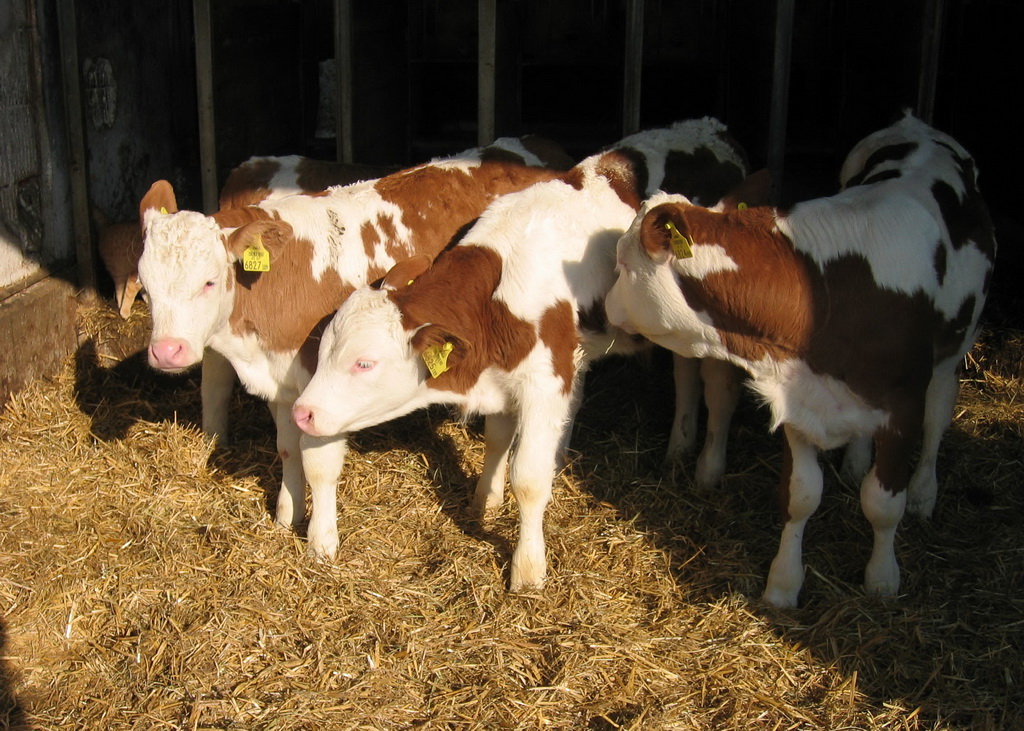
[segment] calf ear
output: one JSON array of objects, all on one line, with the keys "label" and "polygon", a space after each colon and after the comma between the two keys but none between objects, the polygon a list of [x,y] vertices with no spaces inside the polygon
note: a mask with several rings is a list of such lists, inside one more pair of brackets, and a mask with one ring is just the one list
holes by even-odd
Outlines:
[{"label": "calf ear", "polygon": [[682,238],[688,245],[691,240],[685,216],[686,204],[664,203],[653,208],[645,215],[640,228],[641,243],[650,258],[658,264],[665,263],[671,254],[680,257],[680,253],[674,248],[674,239]]},{"label": "calf ear", "polygon": [[147,211],[153,211],[163,213],[176,213],[178,209],[175,196],[171,184],[165,180],[158,180],[152,184],[150,188],[143,197],[140,203],[139,213],[140,221],[145,221]]},{"label": "calf ear", "polygon": [[417,278],[430,268],[432,261],[429,256],[422,254],[417,255],[396,263],[380,282],[380,289],[396,290],[409,285]]},{"label": "calf ear", "polygon": [[248,223],[234,230],[227,238],[225,245],[232,260],[238,261],[242,259],[244,251],[251,246],[261,246],[269,252],[271,264],[293,237],[293,230],[290,224],[279,220],[261,220]]},{"label": "calf ear", "polygon": [[769,205],[771,199],[772,185],[771,174],[766,167],[749,175],[727,194],[723,198],[717,207],[721,210],[735,209],[741,205],[752,207]]},{"label": "calf ear", "polygon": [[[470,343],[447,329],[439,325],[428,324],[420,328],[413,336],[411,344],[415,353],[424,360],[431,372],[431,377],[440,377],[443,373],[457,368],[468,356],[471,347]],[[440,359],[443,368],[434,369]]]}]

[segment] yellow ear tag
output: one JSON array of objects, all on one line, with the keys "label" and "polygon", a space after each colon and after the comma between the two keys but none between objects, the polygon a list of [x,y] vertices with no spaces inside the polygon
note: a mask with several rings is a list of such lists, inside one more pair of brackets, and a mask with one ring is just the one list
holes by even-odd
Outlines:
[{"label": "yellow ear tag", "polygon": [[432,378],[436,378],[443,373],[448,370],[447,358],[454,348],[452,342],[445,342],[443,346],[431,346],[424,350],[422,354],[422,358],[429,371]]},{"label": "yellow ear tag", "polygon": [[162,206],[160,209],[160,213],[163,214],[167,215],[168,214],[168,210],[166,209],[167,208]]},{"label": "yellow ear tag", "polygon": [[669,221],[665,226],[670,233],[670,243],[674,254],[678,259],[693,258],[692,242],[678,230],[673,222]]},{"label": "yellow ear tag", "polygon": [[745,202],[741,202],[737,204],[737,209],[743,211],[741,210],[746,210],[748,206]]},{"label": "yellow ear tag", "polygon": [[243,251],[243,270],[253,272],[266,272],[270,271],[270,257],[269,253],[263,246],[261,237],[257,235],[253,243]]}]

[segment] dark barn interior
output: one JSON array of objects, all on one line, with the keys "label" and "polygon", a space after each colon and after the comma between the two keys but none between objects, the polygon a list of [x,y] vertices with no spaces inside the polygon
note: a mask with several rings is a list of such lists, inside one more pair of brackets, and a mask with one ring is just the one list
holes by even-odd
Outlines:
[{"label": "dark barn interior", "polygon": [[[1021,122],[1007,96],[1015,86],[1012,36],[1022,12],[1018,3],[995,0],[828,1],[796,4],[788,36],[778,35],[776,4],[750,0],[679,2],[642,1],[639,101],[634,123],[642,129],[704,114],[720,117],[748,150],[753,167],[769,165],[774,103],[783,110],[781,158],[773,165],[780,204],[834,192],[841,159],[858,139],[890,122],[905,108],[931,110],[932,124],[959,139],[978,160],[983,190],[998,221],[1001,246],[998,280],[1019,269],[1019,247],[1022,146],[1009,143]],[[130,219],[145,188],[160,176],[176,182],[183,205],[202,208],[194,14],[191,2],[118,4],[103,0],[76,2],[79,60],[109,59],[109,77],[84,79],[85,141],[90,199],[116,217]],[[409,0],[405,2],[353,3],[350,10],[351,68],[351,155],[354,162],[408,165],[478,143],[478,11],[489,3],[470,0]],[[217,0],[209,9],[212,93],[212,153],[218,186],[233,167],[254,154],[300,154],[326,159],[337,156],[334,77],[322,72],[323,62],[333,58],[336,35],[332,0]],[[631,131],[624,107],[628,1],[549,0],[497,2],[494,8],[494,74],[493,135],[540,133],[554,139],[579,158]],[[773,99],[773,64],[789,43],[788,92],[783,103]],[[114,90],[117,102],[104,121],[96,106],[104,104],[104,83]]]}]

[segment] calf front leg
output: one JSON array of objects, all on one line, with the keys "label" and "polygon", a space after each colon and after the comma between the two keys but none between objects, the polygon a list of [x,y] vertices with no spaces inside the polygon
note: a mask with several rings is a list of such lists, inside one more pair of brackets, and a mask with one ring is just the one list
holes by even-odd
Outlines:
[{"label": "calf front leg", "polygon": [[307,533],[310,554],[318,558],[331,559],[335,557],[339,543],[337,524],[337,486],[342,472],[347,451],[347,440],[345,435],[326,437],[314,437],[303,434],[300,439],[302,464],[310,486],[312,507]]},{"label": "calf front leg", "polygon": [[771,566],[763,598],[769,603],[780,608],[795,608],[803,581],[802,546],[803,534],[807,521],[820,504],[823,482],[822,472],[817,460],[817,450],[795,429],[785,424],[784,466],[780,491],[785,497],[783,503],[786,519],[783,529],[777,554]]},{"label": "calf front leg", "polygon": [[277,448],[282,464],[282,481],[276,504],[275,522],[282,527],[292,528],[302,521],[305,516],[305,479],[300,448],[300,431],[291,418],[291,404],[286,402],[271,402],[269,406],[274,417],[277,430]]},{"label": "calf front leg", "polygon": [[226,444],[229,438],[229,406],[236,378],[234,368],[228,360],[218,352],[209,348],[205,348],[201,369],[202,428],[204,433],[217,439],[220,444]]},{"label": "calf front leg", "polygon": [[481,517],[486,511],[499,507],[503,501],[508,459],[516,428],[516,421],[513,415],[502,413],[490,414],[485,417],[485,452],[483,468],[477,483],[473,501],[473,511]]}]

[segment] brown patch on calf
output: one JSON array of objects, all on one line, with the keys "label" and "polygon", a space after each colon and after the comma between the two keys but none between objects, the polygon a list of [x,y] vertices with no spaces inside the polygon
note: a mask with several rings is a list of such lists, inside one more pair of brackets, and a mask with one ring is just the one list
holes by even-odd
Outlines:
[{"label": "brown patch on calf", "polygon": [[899,177],[902,173],[897,169],[893,169],[887,173],[875,173],[875,169],[886,162],[903,160],[915,151],[919,146],[917,142],[906,142],[881,147],[870,154],[865,161],[861,170],[847,181],[846,188],[878,182],[885,179]]},{"label": "brown patch on calf", "polygon": [[[993,225],[987,208],[978,191],[973,185],[973,163],[967,171],[962,171],[965,185],[965,194],[961,200],[955,190],[945,182],[938,181],[932,185],[931,192],[939,207],[941,215],[949,233],[950,241],[955,251],[971,243],[977,246],[990,262],[994,262],[996,251],[996,244]],[[961,161],[962,166],[967,164]]]},{"label": "brown patch on calf", "polygon": [[705,147],[698,147],[691,153],[680,151],[670,151],[666,159],[665,176],[659,188],[665,192],[684,195],[692,201],[707,206],[712,206],[719,202],[726,194],[744,180],[745,170],[733,164],[719,160],[711,150]]},{"label": "brown patch on calf", "polygon": [[449,357],[450,370],[428,381],[428,387],[465,394],[474,386],[485,369],[493,366],[509,372],[528,355],[536,343],[537,335],[533,326],[511,314],[506,305],[492,297],[501,277],[502,261],[498,254],[486,248],[468,245],[453,248],[437,259],[432,267],[417,278],[413,286],[402,287],[388,294],[402,312],[404,329],[410,331],[429,323],[413,336],[413,346],[419,353],[431,345],[452,342],[456,348]]},{"label": "brown patch on calf", "polygon": [[603,333],[607,332],[608,326],[604,297],[593,302],[589,307],[580,308],[578,312],[578,317],[579,329],[584,332]]},{"label": "brown patch on calf", "polygon": [[563,380],[563,393],[569,395],[575,375],[575,353],[579,340],[571,304],[565,300],[560,300],[545,310],[540,320],[539,331],[540,340],[552,351],[552,362],[555,375]]},{"label": "brown patch on calf", "polygon": [[212,219],[223,229],[238,228],[256,221],[266,221],[278,219],[278,215],[257,206],[245,206],[240,208],[224,209],[212,215]]},{"label": "brown patch on calf", "polygon": [[631,148],[622,148],[605,153],[599,158],[596,168],[596,173],[607,180],[611,188],[624,203],[637,211],[645,195],[649,179],[649,172],[646,158],[639,152]]},{"label": "brown patch on calf", "polygon": [[[485,161],[463,173],[434,166],[422,166],[376,180],[375,189],[384,201],[395,203],[402,211],[401,223],[409,229],[413,250],[421,251],[427,248],[437,252],[443,249],[462,226],[478,217],[492,200],[501,195],[520,190],[534,183],[554,179],[560,175],[559,171],[495,161]],[[424,246],[424,242],[431,242],[431,246]]]},{"label": "brown patch on calf", "polygon": [[270,182],[281,166],[279,161],[265,157],[245,162],[230,172],[219,197],[219,209],[243,207],[257,204],[271,194],[269,186]]},{"label": "brown patch on calf", "polygon": [[738,271],[722,271],[699,278],[680,276],[681,291],[691,308],[708,313],[728,351],[753,362],[768,356],[780,362],[796,357],[805,361],[813,372],[839,379],[870,404],[887,411],[904,408],[900,403],[922,399],[933,368],[933,353],[939,349],[956,347],[929,297],[920,292],[912,295],[878,287],[867,261],[860,255],[845,255],[831,261],[821,270],[809,256],[794,250],[789,241],[770,224],[776,214],[772,209],[755,209],[717,214],[698,208],[683,208],[670,205],[653,208],[651,235],[668,236],[658,225],[658,217],[675,217],[679,228],[696,240],[695,257],[701,256],[700,242],[720,243],[738,266]]},{"label": "brown patch on calf", "polygon": [[295,238],[288,242],[288,255],[275,258],[269,272],[256,273],[244,272],[240,264],[234,266],[238,283],[230,324],[232,331],[240,335],[248,333],[256,335],[265,349],[276,352],[298,351],[323,318],[333,313],[355,288],[342,280],[334,269],[327,269],[318,281],[312,273],[313,245],[307,239]]},{"label": "brown patch on calf", "polygon": [[150,188],[140,202],[140,221],[144,219],[145,214],[147,210],[155,210],[159,211],[164,210],[168,213],[174,213],[178,211],[176,199],[173,188],[169,182],[165,180],[158,180],[152,184]]},{"label": "brown patch on calf", "polygon": [[[398,242],[395,221],[377,221],[388,254],[400,261],[416,251],[433,257],[444,248],[499,195],[522,189],[533,183],[558,177],[559,172],[534,167],[492,162],[471,168],[468,174],[430,166],[415,168],[380,179],[373,185],[379,194],[402,209],[402,223],[412,231],[412,243]],[[282,254],[275,259],[273,249],[271,271],[262,273],[243,272],[241,265],[235,265],[236,293],[229,326],[236,335],[255,334],[265,350],[276,352],[295,351],[306,345],[301,355],[304,365],[314,361],[320,332],[317,328],[323,318],[333,314],[360,282],[344,282],[336,270],[328,268],[317,281],[312,273],[313,243],[305,239],[293,238],[280,248]],[[217,212],[214,217],[222,227],[233,228],[257,221],[273,221],[279,217],[255,206]],[[373,281],[387,273],[383,267],[368,266],[365,282]],[[512,324],[505,329],[515,335],[509,346],[515,352],[522,335]],[[335,221],[336,226],[346,224],[363,228],[364,221]],[[461,302],[465,282],[455,279],[460,285],[459,298]],[[510,351],[505,357],[506,362],[515,356]]]},{"label": "brown patch on calf", "polygon": [[545,166],[553,170],[566,171],[570,169],[575,165],[575,161],[566,153],[562,146],[550,139],[537,135],[526,135],[519,138],[523,145],[543,162]]}]

